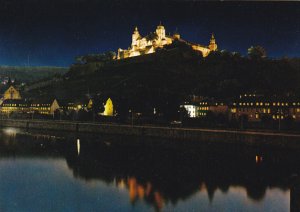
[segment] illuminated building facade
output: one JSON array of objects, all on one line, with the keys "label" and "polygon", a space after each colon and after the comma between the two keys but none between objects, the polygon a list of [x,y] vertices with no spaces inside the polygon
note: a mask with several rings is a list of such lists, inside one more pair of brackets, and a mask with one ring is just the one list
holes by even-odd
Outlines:
[{"label": "illuminated building facade", "polygon": [[14,112],[19,112],[23,113],[28,111],[29,108],[28,103],[23,100],[20,93],[15,87],[11,86],[4,92],[3,97],[0,101],[0,112],[8,114]]},{"label": "illuminated building facade", "polygon": [[213,51],[217,50],[217,45],[213,34],[211,38],[208,46],[205,46],[188,42],[181,39],[179,34],[175,33],[173,36],[167,35],[165,29],[163,25],[159,24],[156,29],[155,33],[151,33],[144,37],[141,36],[139,32],[137,27],[136,26],[132,35],[132,41],[131,46],[127,49],[128,50],[119,48],[118,50],[117,59],[121,59],[138,56],[146,54],[155,53],[157,48],[162,48],[163,46],[172,44],[175,39],[177,39],[183,41],[189,45],[196,51],[200,51],[205,58],[211,51]]},{"label": "illuminated building facade", "polygon": [[49,115],[53,115],[56,110],[60,108],[60,107],[56,99],[52,100],[40,101],[35,101],[30,104],[30,110],[31,112],[35,112],[40,114]]},{"label": "illuminated building facade", "polygon": [[66,111],[73,111],[84,110],[88,111],[92,109],[93,105],[93,99],[85,99],[75,102],[69,101],[63,104],[62,103],[62,108]]},{"label": "illuminated building facade", "polygon": [[199,106],[197,104],[193,104],[187,103],[183,105],[180,106],[183,107],[184,107],[187,112],[187,113],[190,118],[194,118],[199,117],[199,112],[198,114],[199,108]]},{"label": "illuminated building facade", "polygon": [[192,103],[186,103],[180,106],[185,108],[190,118],[198,118],[205,117],[210,113],[217,115],[218,114],[225,114],[227,115],[229,110],[228,105],[222,102],[215,101],[210,99],[202,99]]},{"label": "illuminated building facade", "polygon": [[206,99],[199,102],[199,112],[198,112],[200,117],[204,117],[208,115],[208,113],[211,113],[216,115],[220,114],[227,115],[229,110],[228,105],[220,101],[217,101],[209,99]]},{"label": "illuminated building facade", "polygon": [[299,122],[300,120],[300,100],[296,98],[284,97],[266,97],[262,95],[252,94],[243,94],[245,95],[240,95],[240,97],[236,99],[230,104],[218,101],[213,100],[208,98],[207,99],[203,98],[199,100],[190,103],[186,102],[180,106],[185,108],[190,118],[198,118],[205,117],[209,114],[219,115],[221,114],[225,117],[238,120],[242,118],[250,122],[260,122],[264,120],[277,120],[290,119]]},{"label": "illuminated building facade", "polygon": [[260,96],[253,94],[245,94],[240,96],[240,98],[234,101],[231,107],[230,111],[232,115],[232,118],[238,118],[243,116],[247,117],[248,121],[255,122],[262,121],[260,120],[266,119],[281,120],[290,118],[296,121],[300,121],[300,103],[299,99],[273,97],[267,98],[261,95]]},{"label": "illuminated building facade", "polygon": [[4,92],[3,99],[5,100],[10,99],[12,100],[21,99],[21,97],[20,93],[17,89],[12,86],[11,86]]},{"label": "illuminated building facade", "polygon": [[24,113],[29,111],[29,107],[28,102],[27,104],[24,100],[18,99],[7,99],[3,101],[0,108],[1,113],[5,113],[8,114],[14,112],[22,112]]}]

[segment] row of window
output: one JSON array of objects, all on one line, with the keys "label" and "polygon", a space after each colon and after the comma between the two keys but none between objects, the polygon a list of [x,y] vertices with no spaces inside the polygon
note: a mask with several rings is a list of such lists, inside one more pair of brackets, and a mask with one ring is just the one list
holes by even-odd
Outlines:
[{"label": "row of window", "polygon": [[238,105],[241,106],[268,106],[272,105],[273,106],[287,106],[291,105],[295,106],[298,105],[299,107],[300,103],[298,102],[297,104],[296,102],[292,103],[285,103],[281,102],[283,103],[277,102],[277,103],[275,102],[271,103],[267,102],[263,103],[264,102],[255,102],[257,103],[251,102],[240,102],[237,104],[238,103],[233,103],[234,106]]},{"label": "row of window", "polygon": [[[243,112],[254,112],[252,111],[266,113],[271,113],[271,109],[269,108],[237,108],[239,109],[235,108],[231,108],[231,112],[234,113],[238,112],[236,111]],[[292,109],[292,112],[295,113],[300,113],[300,108],[296,108]],[[282,111],[278,109],[277,110],[273,111],[275,110],[272,110],[273,114],[275,111],[276,113]]]},{"label": "row of window", "polygon": [[[28,107],[28,104],[4,104],[6,103],[2,104],[2,107]],[[35,104],[33,104],[29,107],[41,107],[39,106],[43,107],[47,106],[50,107],[50,104],[46,104],[40,105],[36,104],[38,105]]]},{"label": "row of window", "polygon": [[42,106],[40,107],[50,106],[52,104],[31,104],[31,106],[35,107],[39,107]]},{"label": "row of window", "polygon": [[37,107],[39,108],[35,107],[33,107],[30,109],[37,110],[49,110],[52,108],[48,107]]},{"label": "row of window", "polygon": [[256,112],[267,113],[271,113],[271,109],[269,108],[241,108],[235,109],[237,108],[233,108],[232,107],[231,112],[236,113],[236,111],[241,112]]},{"label": "row of window", "polygon": [[[12,111],[23,110],[21,111],[26,110],[28,111],[29,108],[27,107],[9,107],[3,106],[0,110],[1,112]],[[30,108],[30,109],[38,111],[48,111],[50,110],[50,106],[49,108],[44,107],[42,108]]]}]

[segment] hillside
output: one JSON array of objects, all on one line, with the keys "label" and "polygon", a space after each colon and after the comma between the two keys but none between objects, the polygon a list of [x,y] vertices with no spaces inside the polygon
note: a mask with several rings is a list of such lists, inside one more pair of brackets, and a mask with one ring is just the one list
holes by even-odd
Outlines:
[{"label": "hillside", "polygon": [[65,76],[62,82],[55,83],[43,89],[38,89],[31,92],[31,96],[54,96],[60,99],[79,99],[83,96],[89,93],[93,96],[97,96],[103,101],[108,97],[112,98],[119,113],[133,109],[140,112],[152,114],[154,108],[160,112],[173,114],[178,111],[178,105],[191,94],[212,97],[228,101],[242,93],[259,93],[269,95],[298,95],[300,90],[300,80],[299,59],[251,59],[227,52],[216,52],[204,58],[188,48],[181,48],[165,49],[155,54],[132,58],[128,60],[104,63],[86,64],[74,65],[71,69]]},{"label": "hillside", "polygon": [[23,82],[28,83],[39,80],[44,78],[48,78],[52,77],[57,74],[61,74],[61,75],[65,74],[68,70],[69,69],[65,67],[37,66],[26,67],[24,66],[2,66],[4,65],[0,66],[0,76],[3,77],[9,77],[17,80]]}]

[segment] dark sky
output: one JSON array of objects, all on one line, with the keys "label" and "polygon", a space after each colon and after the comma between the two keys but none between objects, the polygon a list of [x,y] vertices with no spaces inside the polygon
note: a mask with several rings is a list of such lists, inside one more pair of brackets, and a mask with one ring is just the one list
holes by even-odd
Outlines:
[{"label": "dark sky", "polygon": [[28,56],[30,65],[44,65],[67,66],[73,62],[76,55],[101,52],[111,50],[116,51],[118,47],[126,48],[130,45],[133,28],[137,25],[141,34],[145,35],[156,28],[160,21],[165,25],[167,32],[173,33],[177,29],[183,39],[207,45],[212,31],[214,32],[219,49],[225,49],[231,51],[237,51],[245,55],[249,46],[254,45],[260,45],[266,48],[269,57],[278,57],[285,56],[300,57],[300,2],[209,2],[187,1],[148,1],[104,0],[100,1],[74,0],[0,0],[0,65],[24,65],[28,63]]}]

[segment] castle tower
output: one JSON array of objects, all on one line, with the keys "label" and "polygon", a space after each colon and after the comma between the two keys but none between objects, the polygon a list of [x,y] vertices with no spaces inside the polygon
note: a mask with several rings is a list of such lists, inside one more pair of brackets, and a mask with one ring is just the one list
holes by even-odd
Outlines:
[{"label": "castle tower", "polygon": [[180,34],[178,32],[177,26],[176,29],[173,35],[173,39],[175,39],[179,40],[180,38]]},{"label": "castle tower", "polygon": [[158,39],[161,40],[164,38],[165,38],[165,29],[163,25],[161,25],[161,23],[157,26],[156,31],[157,36],[158,34]]},{"label": "castle tower", "polygon": [[212,52],[213,51],[217,50],[217,46],[214,36],[214,34],[212,34],[210,41],[209,48]]},{"label": "castle tower", "polygon": [[135,29],[132,35],[132,46],[133,46],[137,45],[137,41],[140,36],[139,32],[137,27],[135,27]]}]

